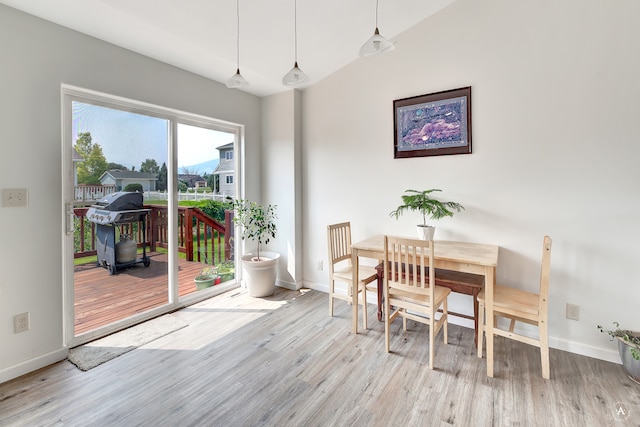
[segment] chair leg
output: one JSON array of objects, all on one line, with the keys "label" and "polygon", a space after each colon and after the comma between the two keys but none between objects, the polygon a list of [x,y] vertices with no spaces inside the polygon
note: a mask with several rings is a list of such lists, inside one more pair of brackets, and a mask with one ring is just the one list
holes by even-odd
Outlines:
[{"label": "chair leg", "polygon": [[[494,345],[495,341],[494,340],[495,336],[492,329],[491,333],[487,333],[485,330],[486,341],[487,340],[486,346],[487,366],[487,377],[494,377]],[[495,320],[495,315],[494,318]]]},{"label": "chair leg", "polygon": [[539,323],[540,345],[541,358],[542,374],[543,378],[550,379],[550,371],[549,350],[548,337],[547,324],[546,320],[541,320]]},{"label": "chair leg", "polygon": [[[403,322],[403,331],[407,332],[407,320],[406,316],[402,316]],[[398,309],[401,310],[405,310],[406,312],[406,309]]]},{"label": "chair leg", "polygon": [[329,287],[329,313],[330,317],[333,317],[334,299],[333,295],[335,290],[335,282],[332,280],[330,280]]},{"label": "chair leg", "polygon": [[434,350],[435,330],[435,323],[434,319],[435,315],[435,310],[432,310],[431,317],[429,320],[429,369],[434,369]]},{"label": "chair leg", "polygon": [[366,331],[368,328],[368,317],[367,308],[366,291],[366,287],[363,283],[362,289],[360,291],[362,294],[362,299],[363,311],[362,309],[363,315],[363,326]]},{"label": "chair leg", "polygon": [[443,312],[444,320],[443,325],[444,343],[448,345],[448,314],[447,299],[445,299],[443,303]]},{"label": "chair leg", "polygon": [[477,356],[481,359],[483,355],[482,353],[484,338],[484,330],[485,332],[484,323],[484,304],[479,302],[478,311],[478,326],[477,335],[478,333],[477,342]]},{"label": "chair leg", "polygon": [[385,349],[388,354],[390,351],[390,304],[389,304],[387,296],[385,292],[384,312],[385,330]]}]

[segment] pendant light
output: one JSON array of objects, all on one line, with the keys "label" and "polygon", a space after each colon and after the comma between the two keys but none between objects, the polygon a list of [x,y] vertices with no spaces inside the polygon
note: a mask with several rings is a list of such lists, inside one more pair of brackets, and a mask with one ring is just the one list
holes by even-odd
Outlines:
[{"label": "pendant light", "polygon": [[237,24],[237,69],[236,73],[227,80],[226,85],[229,88],[240,88],[246,86],[248,83],[240,73],[239,64],[239,56],[240,44],[239,39],[240,35],[240,31],[239,24],[240,26],[239,7],[239,0],[236,0]]},{"label": "pendant light", "polygon": [[282,81],[284,85],[291,86],[295,86],[307,80],[308,76],[299,68],[297,61],[297,0],[294,0],[294,65],[292,69],[283,77]]},{"label": "pendant light", "polygon": [[395,48],[394,44],[382,36],[380,35],[378,27],[378,5],[379,1],[376,0],[376,25],[374,33],[372,37],[364,43],[360,49],[359,54],[360,57],[376,55],[377,54],[394,50]]}]

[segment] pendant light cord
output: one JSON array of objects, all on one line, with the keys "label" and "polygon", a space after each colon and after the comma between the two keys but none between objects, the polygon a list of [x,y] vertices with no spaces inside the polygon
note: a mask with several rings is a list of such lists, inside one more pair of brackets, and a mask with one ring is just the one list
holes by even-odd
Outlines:
[{"label": "pendant light cord", "polygon": [[375,23],[375,27],[378,28],[378,14],[379,4],[379,0],[376,0],[376,8]]},{"label": "pendant light cord", "polygon": [[236,7],[237,19],[237,70],[239,70],[239,54],[240,46],[239,41],[240,31],[239,24],[240,26],[239,7],[239,0],[236,0],[236,4],[237,8]]},{"label": "pendant light cord", "polygon": [[297,0],[294,0],[294,61],[297,65]]}]

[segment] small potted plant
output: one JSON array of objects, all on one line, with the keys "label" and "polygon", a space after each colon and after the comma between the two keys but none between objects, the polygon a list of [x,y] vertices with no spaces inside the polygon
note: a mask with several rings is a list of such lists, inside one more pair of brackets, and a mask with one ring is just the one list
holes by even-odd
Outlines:
[{"label": "small potted plant", "polygon": [[203,268],[199,274],[193,279],[196,285],[197,290],[201,290],[212,286],[218,276],[215,266],[208,266]]},{"label": "small potted plant", "polygon": [[217,275],[221,277],[221,282],[225,282],[233,279],[235,274],[235,265],[233,261],[225,261],[217,266]]},{"label": "small potted plant", "polygon": [[639,384],[640,384],[640,332],[621,329],[618,322],[612,322],[616,329],[610,330],[606,330],[600,325],[597,326],[600,332],[608,334],[612,339],[617,339],[619,353],[620,355],[623,367],[630,379]]},{"label": "small potted plant", "polygon": [[427,225],[427,216],[433,220],[438,220],[446,216],[453,216],[454,211],[458,212],[465,207],[455,202],[443,202],[431,197],[431,193],[441,191],[440,189],[431,189],[422,191],[412,190],[408,190],[401,196],[403,204],[389,214],[397,219],[406,211],[417,211],[423,216],[423,223],[418,225],[418,236],[423,239],[429,240],[433,239],[435,227]]},{"label": "small potted plant", "polygon": [[235,212],[233,220],[235,224],[239,226],[241,238],[257,242],[256,254],[248,253],[241,257],[243,269],[245,273],[243,277],[250,295],[254,297],[262,297],[272,295],[275,290],[277,267],[280,253],[263,251],[261,249],[262,244],[268,244],[271,238],[276,238],[276,205],[262,206],[255,202],[241,199],[233,200],[233,205]]}]

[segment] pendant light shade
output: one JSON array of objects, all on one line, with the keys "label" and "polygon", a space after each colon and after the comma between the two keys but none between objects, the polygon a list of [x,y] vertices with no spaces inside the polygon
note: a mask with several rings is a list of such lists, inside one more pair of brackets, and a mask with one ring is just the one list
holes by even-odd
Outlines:
[{"label": "pendant light shade", "polygon": [[294,65],[292,69],[283,77],[282,81],[284,85],[291,86],[295,86],[307,80],[308,80],[308,76],[299,68],[297,61],[297,0],[294,0]]},{"label": "pendant light shade", "polygon": [[394,50],[395,48],[394,44],[382,36],[380,35],[378,27],[378,0],[376,0],[376,25],[374,33],[372,37],[364,43],[360,49],[359,54],[360,57],[376,55],[377,54]]},{"label": "pendant light shade", "polygon": [[246,86],[248,83],[246,79],[241,75],[239,67],[239,56],[240,44],[239,46],[240,29],[239,4],[239,0],[236,0],[237,24],[237,68],[236,73],[227,80],[226,85],[229,88],[240,88]]},{"label": "pendant light shade", "polygon": [[228,79],[225,85],[229,88],[240,88],[246,86],[248,83],[244,77],[240,74],[240,72],[239,68],[238,68],[235,74]]},{"label": "pendant light shade", "polygon": [[290,86],[294,86],[307,80],[308,80],[308,76],[299,68],[297,61],[296,61],[293,68],[284,76],[282,81],[284,85]]}]

